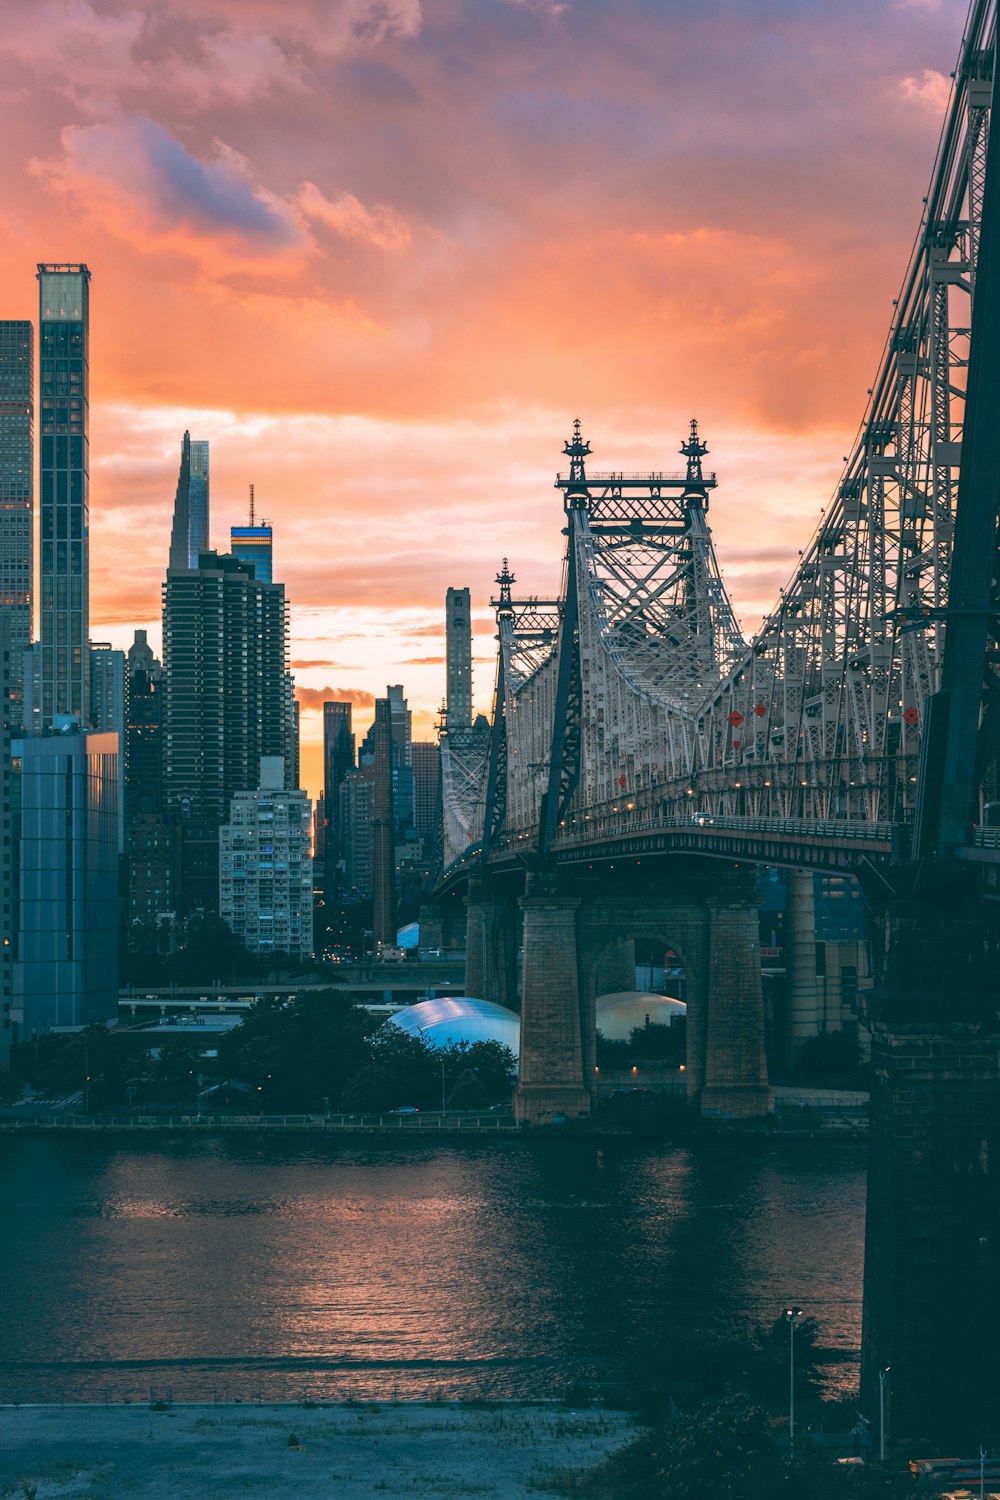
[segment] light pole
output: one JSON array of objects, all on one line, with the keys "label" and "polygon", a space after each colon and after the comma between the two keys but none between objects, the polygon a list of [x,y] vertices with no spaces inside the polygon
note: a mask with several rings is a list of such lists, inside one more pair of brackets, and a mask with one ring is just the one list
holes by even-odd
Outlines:
[{"label": "light pole", "polygon": [[802,1311],[798,1306],[785,1309],[785,1318],[788,1323],[790,1332],[789,1359],[789,1428],[790,1454],[794,1457],[795,1429],[795,1380],[794,1335],[796,1326],[802,1315]]},{"label": "light pole", "polygon": [[880,1431],[880,1460],[884,1461],[886,1457],[886,1386],[891,1367],[887,1366],[879,1370]]}]

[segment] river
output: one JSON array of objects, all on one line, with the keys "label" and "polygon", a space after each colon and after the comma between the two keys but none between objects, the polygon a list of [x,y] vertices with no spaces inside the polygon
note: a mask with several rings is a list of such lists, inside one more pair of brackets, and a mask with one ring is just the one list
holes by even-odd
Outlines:
[{"label": "river", "polygon": [[482,1144],[338,1142],[216,1135],[208,1138],[100,1138],[66,1135],[0,1136],[0,1273],[5,1291],[0,1350],[0,1401],[148,1399],[150,1389],[180,1399],[301,1399],[553,1396],[575,1381],[615,1385],[639,1364],[670,1360],[671,1342],[694,1333],[728,1332],[771,1320],[791,1301],[819,1319],[822,1343],[838,1353],[824,1372],[829,1393],[845,1392],[856,1383],[861,1308],[865,1174],[865,1147],[846,1143],[718,1141],[674,1148],[628,1142],[492,1140]]}]

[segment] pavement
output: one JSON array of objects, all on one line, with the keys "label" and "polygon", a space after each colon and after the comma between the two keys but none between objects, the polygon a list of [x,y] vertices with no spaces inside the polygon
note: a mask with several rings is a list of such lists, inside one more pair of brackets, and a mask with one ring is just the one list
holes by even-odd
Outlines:
[{"label": "pavement", "polygon": [[592,1467],[634,1434],[632,1419],[626,1413],[549,1405],[433,1403],[302,1406],[220,1407],[188,1404],[157,1411],[147,1406],[0,1407],[0,1495],[37,1500],[221,1500],[268,1500],[293,1495],[298,1500],[384,1500],[388,1497],[480,1497],[489,1500],[538,1500],[537,1484],[556,1469]]}]

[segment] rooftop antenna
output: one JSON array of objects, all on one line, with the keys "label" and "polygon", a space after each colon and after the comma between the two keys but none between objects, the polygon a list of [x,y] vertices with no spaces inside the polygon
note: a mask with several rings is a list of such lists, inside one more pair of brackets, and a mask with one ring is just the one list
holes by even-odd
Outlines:
[{"label": "rooftop antenna", "polygon": [[252,482],[249,486],[249,524],[252,529],[255,524],[255,506],[254,485]]}]

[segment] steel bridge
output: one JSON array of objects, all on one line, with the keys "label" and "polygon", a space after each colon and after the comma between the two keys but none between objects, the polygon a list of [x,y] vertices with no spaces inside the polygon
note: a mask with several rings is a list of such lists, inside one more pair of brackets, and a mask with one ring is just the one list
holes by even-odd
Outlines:
[{"label": "steel bridge", "polygon": [[[490,741],[466,732],[443,735],[446,875],[516,853],[562,856],[588,836],[633,838],[639,823],[661,833],[704,828],[706,853],[740,822],[744,856],[771,859],[779,824],[822,865],[828,844],[904,860],[913,852],[923,742],[940,692],[948,630],[971,606],[953,598],[953,571],[970,366],[972,315],[981,268],[995,21],[994,3],[974,4],[921,221],[866,409],[842,476],[787,585],[751,641],[743,640],[718,564],[707,515],[717,476],[702,467],[707,448],[693,421],[679,473],[586,472],[590,450],[577,425],[565,449],[570,469],[556,478],[564,503],[567,546],[559,599],[518,596],[506,560],[498,577],[496,693]],[[970,843],[978,811],[973,796],[939,835],[952,849]],[[985,620],[966,622],[981,635]]]},{"label": "steel bridge", "polygon": [[907,1432],[987,1433],[988,1352],[1000,1338],[1000,829],[991,828],[1000,740],[1000,131],[991,130],[998,0],[972,0],[927,195],[876,375],[838,484],[788,582],[752,640],[743,639],[717,560],[707,514],[716,479],[693,421],[676,472],[598,471],[577,421],[557,481],[567,542],[561,588],[553,600],[520,593],[506,558],[498,575],[496,689],[490,729],[442,731],[444,855],[438,894],[467,896],[469,992],[510,1000],[520,931],[522,1031],[518,1118],[527,1125],[589,1110],[594,1078],[594,1000],[629,971],[627,933],[673,944],[689,976],[688,1079],[692,1097],[711,1112],[750,1117],[769,1109],[752,874],[756,863],[856,872],[881,941],[871,1017],[874,1079],[867,1233],[863,1389],[876,1402],[879,1370],[891,1362],[898,1421]]}]

